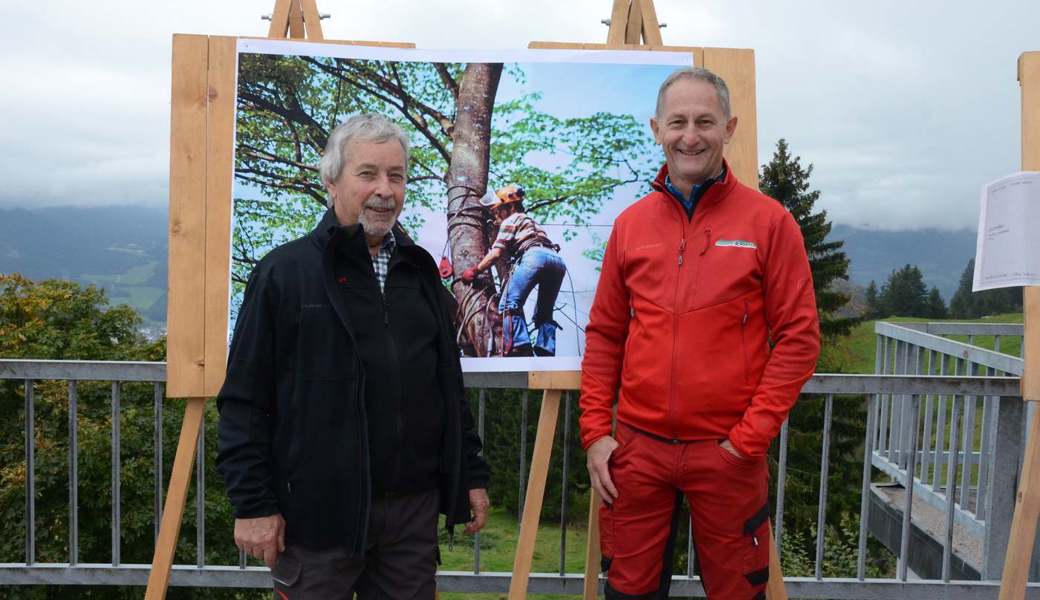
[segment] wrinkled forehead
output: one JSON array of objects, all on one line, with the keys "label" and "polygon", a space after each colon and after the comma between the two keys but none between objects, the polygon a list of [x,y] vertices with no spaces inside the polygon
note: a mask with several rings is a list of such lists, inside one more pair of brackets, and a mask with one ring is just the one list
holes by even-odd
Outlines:
[{"label": "wrinkled forehead", "polygon": [[688,79],[677,81],[663,93],[660,118],[666,118],[671,115],[680,114],[688,116],[715,115],[721,115],[723,111],[716,87],[707,82],[699,80]]},{"label": "wrinkled forehead", "polygon": [[354,168],[368,167],[396,171],[404,171],[406,167],[406,161],[404,149],[397,140],[385,140],[381,141],[358,139],[349,141],[345,149],[348,163]]}]

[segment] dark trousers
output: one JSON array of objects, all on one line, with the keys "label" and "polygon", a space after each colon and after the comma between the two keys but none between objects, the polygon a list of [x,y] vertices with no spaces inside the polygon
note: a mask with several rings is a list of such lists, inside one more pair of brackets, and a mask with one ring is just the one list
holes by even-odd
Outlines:
[{"label": "dark trousers", "polygon": [[312,549],[297,545],[288,545],[283,553],[279,555],[272,573],[274,580],[274,599],[279,600],[351,600],[356,592],[359,600],[432,600],[435,596],[435,580],[437,553],[438,492],[434,490],[413,495],[385,497],[373,500],[370,515],[367,551],[363,557],[352,556],[346,548]]},{"label": "dark trousers", "polygon": [[609,469],[619,495],[612,505],[604,504],[600,512],[602,555],[609,562],[606,598],[655,599],[662,582],[662,569],[666,564],[670,575],[671,562],[665,563],[665,549],[678,493],[685,495],[690,507],[694,544],[707,597],[711,600],[742,600],[763,599],[768,575],[769,546],[768,493],[768,473],[765,457],[740,459],[720,446],[718,439],[674,444],[638,432],[619,423],[616,438],[620,445],[611,456]]}]

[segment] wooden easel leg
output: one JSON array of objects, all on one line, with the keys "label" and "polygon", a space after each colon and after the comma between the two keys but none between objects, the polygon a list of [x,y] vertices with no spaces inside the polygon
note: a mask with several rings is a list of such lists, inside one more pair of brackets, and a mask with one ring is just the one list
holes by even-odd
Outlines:
[{"label": "wooden easel leg", "polygon": [[1040,514],[1040,409],[1034,413],[1030,422],[1027,445],[1025,453],[1021,479],[1017,496],[1010,537],[1007,549],[999,600],[1017,600],[1024,597],[1032,554],[1038,518]]},{"label": "wooden easel leg", "polygon": [[602,500],[594,490],[590,490],[590,502],[588,522],[584,579],[583,600],[595,600],[598,594],[601,553],[600,547],[599,520],[598,515]]},{"label": "wooden easel leg", "polygon": [[549,464],[558,416],[561,394],[561,390],[545,390],[543,395],[524,506],[509,592],[508,600],[524,600],[527,595],[528,580],[531,569],[535,541],[539,524]]},{"label": "wooden easel leg", "polygon": [[766,596],[767,600],[787,600],[788,597],[784,585],[783,574],[772,528],[770,526],[769,533],[769,546],[770,550],[769,567],[769,578],[766,589]]},{"label": "wooden easel leg", "polygon": [[186,401],[185,411],[162,518],[151,569],[145,594],[145,600],[161,600],[165,598],[188,490],[191,479],[200,428],[205,412],[206,398],[191,398]]}]

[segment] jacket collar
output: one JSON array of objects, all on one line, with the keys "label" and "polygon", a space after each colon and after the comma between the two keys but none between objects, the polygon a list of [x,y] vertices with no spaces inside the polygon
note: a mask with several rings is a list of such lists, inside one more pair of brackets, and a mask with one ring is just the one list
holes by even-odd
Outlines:
[{"label": "jacket collar", "polygon": [[[732,169],[728,162],[724,158],[724,178],[710,186],[699,200],[698,204],[714,204],[724,199],[735,186],[736,188],[737,180],[733,173]],[[670,199],[670,194],[667,189],[665,182],[668,175],[668,168],[666,162],[662,166],[651,185],[653,190],[663,193]]]},{"label": "jacket collar", "polygon": [[[318,224],[311,234],[320,248],[324,250],[334,239],[351,239],[362,234],[364,228],[359,224],[344,226],[340,225],[333,208],[329,207]],[[392,229],[397,247],[416,245],[412,239],[397,221]]]}]

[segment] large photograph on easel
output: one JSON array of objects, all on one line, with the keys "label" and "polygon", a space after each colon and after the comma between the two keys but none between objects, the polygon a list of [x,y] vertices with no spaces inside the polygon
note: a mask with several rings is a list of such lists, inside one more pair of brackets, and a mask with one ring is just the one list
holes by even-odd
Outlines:
[{"label": "large photograph on easel", "polygon": [[[584,329],[595,290],[600,259],[615,215],[647,192],[662,158],[649,130],[658,85],[675,68],[692,64],[689,53],[533,50],[502,52],[428,51],[261,40],[239,40],[238,55],[230,323],[232,330],[249,272],[268,251],[313,229],[327,208],[327,193],[316,168],[330,131],[347,116],[362,112],[377,112],[403,127],[412,145],[404,206],[399,221],[406,233],[439,261],[442,283],[456,300],[457,337],[466,371],[578,370],[584,346]],[[480,120],[491,123],[490,130],[472,127]]]}]

